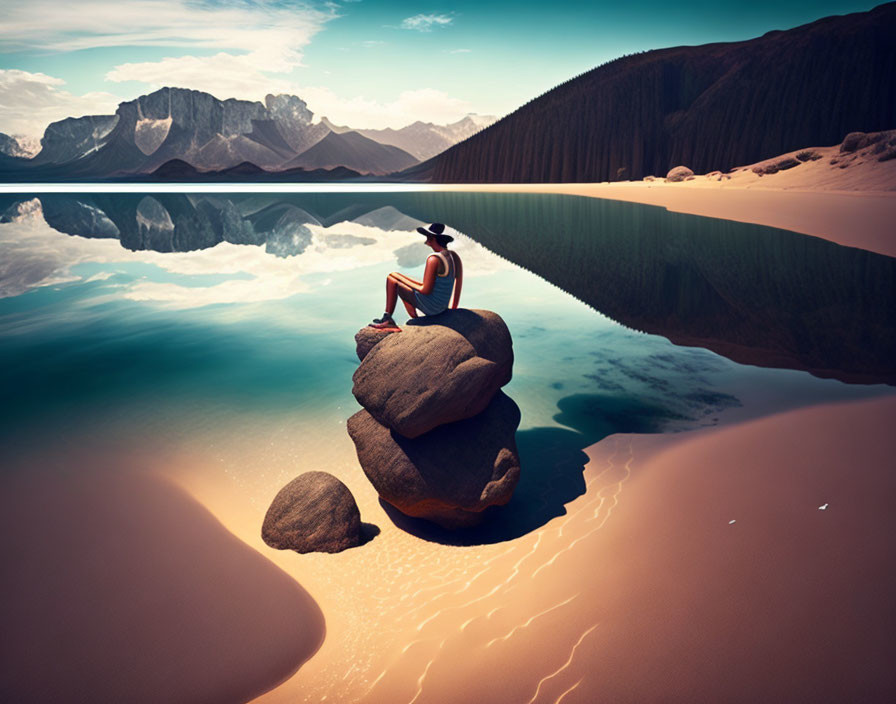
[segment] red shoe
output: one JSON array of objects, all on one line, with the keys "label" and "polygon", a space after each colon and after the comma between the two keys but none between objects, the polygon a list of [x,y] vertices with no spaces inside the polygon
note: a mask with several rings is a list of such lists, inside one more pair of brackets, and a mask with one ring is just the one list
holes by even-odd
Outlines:
[{"label": "red shoe", "polygon": [[388,315],[384,315],[382,318],[374,319],[372,323],[369,324],[369,327],[380,329],[390,329],[388,328],[398,329],[397,325],[392,317]]}]

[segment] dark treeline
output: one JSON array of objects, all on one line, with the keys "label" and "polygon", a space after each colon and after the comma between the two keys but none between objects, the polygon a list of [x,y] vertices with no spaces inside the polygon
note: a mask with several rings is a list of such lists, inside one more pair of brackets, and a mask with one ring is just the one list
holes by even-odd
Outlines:
[{"label": "dark treeline", "polygon": [[663,208],[609,200],[554,195],[490,194],[485,198],[472,194],[442,192],[392,198],[395,206],[411,216],[442,218],[501,256],[547,280],[611,318],[632,329],[665,336],[675,344],[704,347],[738,362],[760,366],[799,369],[849,382],[896,384],[896,259],[773,228],[670,212]]},{"label": "dark treeline", "polygon": [[[197,195],[193,194],[122,194],[42,195],[43,213],[51,227],[69,234],[119,238],[125,248],[184,252],[225,242],[261,245],[277,256],[300,255],[312,238],[302,225],[312,223],[330,226],[390,206],[421,222],[446,221],[502,257],[533,272],[628,328],[664,336],[679,345],[704,347],[740,363],[802,370],[851,382],[896,383],[896,259],[802,235],[761,226],[668,212],[663,208],[606,200],[556,195],[435,193]],[[483,306],[484,302],[466,301],[466,305]]]},{"label": "dark treeline", "polygon": [[700,173],[748,164],[799,148],[837,144],[850,131],[878,131],[896,127],[896,3],[888,3],[868,12],[828,18],[784,32],[771,32],[750,41],[664,49],[622,57],[574,78],[527,103],[497,123],[408,172],[408,176],[442,182],[576,182],[639,179],[647,175],[663,175],[680,163]]}]

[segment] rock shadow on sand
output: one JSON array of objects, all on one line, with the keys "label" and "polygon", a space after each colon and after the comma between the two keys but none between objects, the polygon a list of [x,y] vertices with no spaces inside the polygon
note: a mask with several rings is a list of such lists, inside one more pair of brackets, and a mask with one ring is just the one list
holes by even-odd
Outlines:
[{"label": "rock shadow on sand", "polygon": [[520,479],[509,504],[486,509],[483,522],[479,526],[455,531],[444,529],[426,520],[407,516],[381,499],[380,504],[397,527],[422,539],[449,545],[470,546],[508,541],[526,535],[566,512],[566,505],[586,492],[584,468],[589,459],[583,449],[615,433],[660,433],[668,423],[688,419],[674,409],[631,396],[624,397],[601,394],[577,394],[561,398],[554,420],[563,427],[538,427],[516,432],[516,441],[521,463]]}]

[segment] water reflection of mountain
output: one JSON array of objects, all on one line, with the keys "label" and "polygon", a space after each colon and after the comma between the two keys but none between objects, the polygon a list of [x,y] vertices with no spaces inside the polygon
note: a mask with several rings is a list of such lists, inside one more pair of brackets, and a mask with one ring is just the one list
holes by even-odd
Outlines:
[{"label": "water reflection of mountain", "polygon": [[[45,221],[52,228],[66,234],[92,238],[118,238],[124,248],[134,251],[182,252],[208,248],[223,242],[247,245],[264,245],[267,252],[284,257],[301,254],[311,242],[313,236],[307,225],[326,226],[353,220],[365,225],[387,229],[413,230],[419,224],[388,205],[372,208],[344,199],[333,201],[325,196],[320,203],[305,195],[302,200],[274,195],[245,196],[178,194],[120,194],[103,193],[78,195],[64,194],[48,194],[39,196]],[[15,211],[16,202],[6,207],[6,220]],[[334,247],[346,247],[349,241],[343,239],[330,244]]]},{"label": "water reflection of mountain", "polygon": [[854,382],[896,382],[896,259],[785,231],[753,225],[672,213],[660,208],[620,202],[555,195],[436,193],[372,194],[255,194],[251,195],[135,194],[40,195],[47,224],[65,233],[90,237],[118,237],[126,249],[168,252],[201,249],[223,242],[260,245],[279,257],[301,254],[312,240],[308,225],[330,226],[349,220],[386,229],[410,229],[420,221],[444,221],[503,257],[539,275],[608,316],[631,328],[665,336],[676,344],[705,347],[740,363],[807,370],[814,374]]}]

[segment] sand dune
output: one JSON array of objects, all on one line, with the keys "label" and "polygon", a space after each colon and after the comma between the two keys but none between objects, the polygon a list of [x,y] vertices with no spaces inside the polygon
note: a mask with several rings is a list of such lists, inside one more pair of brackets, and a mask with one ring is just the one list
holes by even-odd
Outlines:
[{"label": "sand dune", "polygon": [[151,703],[246,702],[283,681],[317,650],[325,634],[322,612],[294,580],[226,531],[208,511],[171,482],[118,465],[96,471],[96,456],[88,462],[56,458],[54,471],[5,467],[0,492],[0,560],[3,564],[4,598],[0,608],[2,655],[0,699],[9,702],[144,702]]}]

